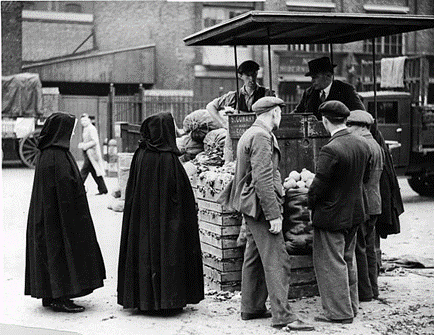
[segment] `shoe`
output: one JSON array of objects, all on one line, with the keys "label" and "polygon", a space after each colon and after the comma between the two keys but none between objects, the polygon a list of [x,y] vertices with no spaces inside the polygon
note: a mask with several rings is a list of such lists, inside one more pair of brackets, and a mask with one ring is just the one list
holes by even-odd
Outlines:
[{"label": "shoe", "polygon": [[296,320],[292,322],[287,324],[286,326],[282,328],[282,330],[287,332],[292,331],[313,331],[315,330],[314,326],[311,325],[301,320]]},{"label": "shoe", "polygon": [[45,307],[50,307],[51,304],[53,300],[52,298],[42,298],[42,306]]},{"label": "shoe", "polygon": [[50,306],[54,311],[72,313],[77,313],[82,312],[86,309],[82,306],[76,305],[72,300],[66,299],[55,299],[51,302]]},{"label": "shoe", "polygon": [[248,320],[264,318],[269,318],[272,316],[270,311],[267,310],[262,312],[257,313],[253,313],[241,312],[241,319],[244,320]]},{"label": "shoe", "polygon": [[324,317],[315,317],[314,320],[320,322],[336,323],[341,324],[350,324],[353,322],[353,318],[339,319],[331,319]]}]

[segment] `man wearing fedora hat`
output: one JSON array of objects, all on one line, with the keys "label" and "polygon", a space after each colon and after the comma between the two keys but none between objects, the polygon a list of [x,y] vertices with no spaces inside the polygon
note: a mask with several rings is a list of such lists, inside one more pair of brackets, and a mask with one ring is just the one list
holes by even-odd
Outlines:
[{"label": "man wearing fedora hat", "polygon": [[[277,140],[272,131],[279,127],[281,119],[281,109],[285,104],[283,100],[275,97],[263,97],[253,104],[252,108],[258,117],[250,128],[246,130],[241,137],[237,146],[237,159],[234,177],[232,181],[220,196],[219,202],[243,214],[247,227],[247,240],[243,263],[241,289],[242,293],[241,306],[241,316],[243,320],[272,317],[272,327],[283,328],[287,330],[311,330],[315,328],[302,321],[291,309],[287,299],[289,287],[290,265],[289,255],[286,251],[282,231],[282,217],[283,189],[278,166],[280,155],[280,151]],[[267,311],[265,303],[269,295],[272,312]]]},{"label": "man wearing fedora hat", "polygon": [[[258,84],[257,79],[258,72],[260,68],[259,64],[252,60],[247,60],[239,65],[237,69],[238,77],[243,81],[243,85],[239,91],[238,96],[236,91],[231,91],[213,100],[207,104],[206,108],[213,118],[220,123],[223,128],[228,128],[228,121],[225,113],[241,112],[252,113],[252,105],[261,98],[267,96],[275,96],[274,92],[265,87]],[[224,151],[225,161],[233,161],[232,145],[232,141],[227,133]]]},{"label": "man wearing fedora hat", "polygon": [[319,111],[323,116],[322,121],[327,131],[331,134],[331,138],[327,144],[322,147],[317,160],[316,173],[308,192],[308,205],[312,212],[312,224],[314,228],[313,251],[313,262],[325,317],[318,317],[317,321],[340,323],[352,323],[358,311],[358,303],[357,270],[355,258],[355,243],[358,226],[364,222],[366,213],[363,192],[363,183],[367,181],[369,177],[371,154],[369,145],[364,138],[351,134],[344,123],[350,114],[349,109],[342,103],[338,101],[328,101],[320,104]]},{"label": "man wearing fedora hat", "polygon": [[293,112],[296,113],[313,113],[320,121],[322,117],[318,110],[321,103],[325,101],[336,100],[344,103],[349,110],[365,110],[365,108],[353,86],[338,80],[334,80],[334,69],[337,64],[332,64],[329,57],[322,57],[308,62],[309,70],[304,76],[312,76],[312,85],[306,89],[302,96],[301,100]]}]

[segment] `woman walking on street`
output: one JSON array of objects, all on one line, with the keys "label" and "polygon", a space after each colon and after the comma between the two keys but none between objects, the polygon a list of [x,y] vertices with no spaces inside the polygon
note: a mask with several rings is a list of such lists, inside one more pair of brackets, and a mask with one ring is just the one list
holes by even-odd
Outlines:
[{"label": "woman walking on street", "polygon": [[142,311],[174,312],[179,311],[188,304],[196,304],[204,299],[204,291],[202,259],[199,237],[197,214],[193,192],[187,175],[178,158],[181,154],[176,145],[174,120],[170,113],[161,113],[145,118],[140,130],[142,138],[132,160],[126,191],[118,270],[118,303],[125,308],[137,308]]},{"label": "woman walking on street", "polygon": [[103,281],[106,277],[103,260],[96,236],[83,184],[78,167],[69,150],[71,138],[77,121],[73,115],[62,113],[54,113],[46,119],[40,135],[38,147],[40,151],[36,166],[27,225],[25,281],[25,294],[37,298],[42,298],[42,306],[49,307],[56,311],[67,312],[84,312],[84,307],[75,304],[71,299],[89,294],[95,289],[103,286]]}]

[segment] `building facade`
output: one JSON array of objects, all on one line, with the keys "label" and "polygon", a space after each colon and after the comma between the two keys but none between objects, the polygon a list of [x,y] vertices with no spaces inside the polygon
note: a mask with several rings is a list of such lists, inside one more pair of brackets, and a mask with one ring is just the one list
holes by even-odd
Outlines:
[{"label": "building facade", "polygon": [[[282,11],[308,11],[338,13],[384,13],[398,15],[425,14],[434,16],[434,2],[430,0],[269,0],[262,2],[172,2],[161,1],[30,1],[24,2],[22,30],[23,50],[23,70],[40,73],[43,84],[60,87],[61,93],[107,95],[112,82],[118,94],[133,94],[138,92],[140,83],[146,90],[188,90],[193,92],[195,100],[206,102],[226,91],[235,88],[234,51],[232,47],[220,46],[186,47],[182,39],[198,31],[251,10]],[[305,76],[308,60],[329,54],[331,45],[272,45],[272,69],[273,87],[278,95],[288,102],[296,103],[303,89],[309,85],[310,78]],[[374,42],[378,58],[418,54],[434,54],[434,30],[429,30],[379,38]],[[361,88],[363,62],[372,59],[372,41],[361,41],[342,45],[333,45],[334,60],[337,65],[335,76]],[[269,83],[267,46],[237,46],[237,64],[247,59],[253,59],[262,65],[258,80]],[[150,47],[152,51],[131,53],[131,50]],[[138,74],[139,68],[147,68]]]}]

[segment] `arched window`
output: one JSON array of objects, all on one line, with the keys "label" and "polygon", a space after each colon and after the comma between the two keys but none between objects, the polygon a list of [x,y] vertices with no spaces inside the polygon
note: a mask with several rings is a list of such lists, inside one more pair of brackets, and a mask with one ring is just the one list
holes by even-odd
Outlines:
[{"label": "arched window", "polygon": [[82,12],[82,8],[80,4],[74,3],[69,3],[65,5],[65,11],[67,12],[80,13]]}]

